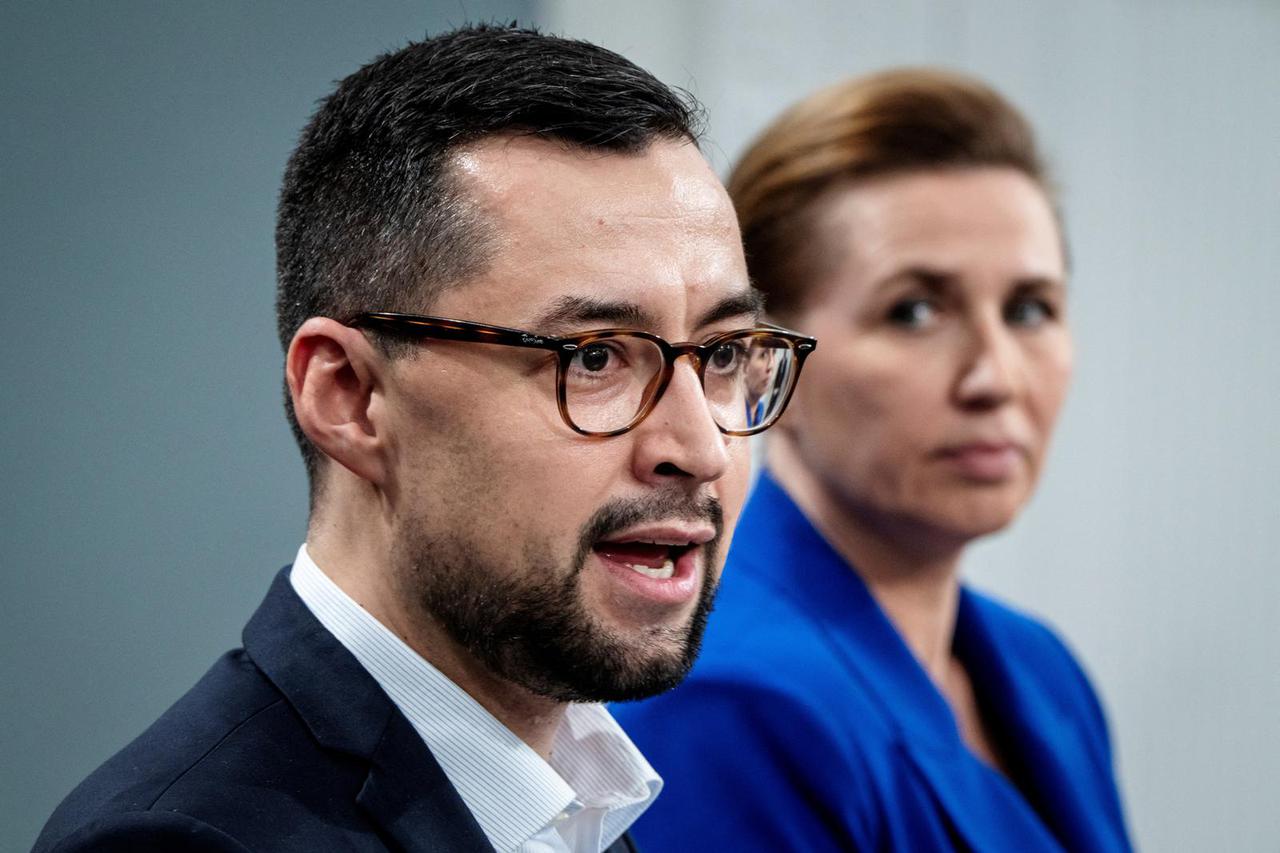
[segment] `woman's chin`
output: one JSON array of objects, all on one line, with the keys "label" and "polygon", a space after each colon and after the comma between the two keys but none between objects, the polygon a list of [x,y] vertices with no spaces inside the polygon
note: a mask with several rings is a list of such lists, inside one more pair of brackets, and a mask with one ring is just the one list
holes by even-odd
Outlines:
[{"label": "woman's chin", "polygon": [[945,532],[959,543],[967,544],[977,539],[1002,531],[1016,519],[1026,502],[1026,496],[1020,489],[1016,495],[1002,490],[994,490],[988,493],[952,495],[920,515],[933,527]]}]

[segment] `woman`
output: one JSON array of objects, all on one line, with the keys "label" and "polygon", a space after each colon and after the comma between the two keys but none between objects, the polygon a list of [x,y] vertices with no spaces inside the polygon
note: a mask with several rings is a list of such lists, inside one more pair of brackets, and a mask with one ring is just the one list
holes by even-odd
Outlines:
[{"label": "woman", "polygon": [[966,545],[1009,524],[1031,496],[1071,371],[1072,343],[1066,323],[1065,252],[1053,198],[1027,123],[1002,97],[976,81],[940,72],[902,70],[845,83],[815,94],[787,112],[751,146],[729,180],[754,277],[775,319],[821,340],[787,414],[770,439],[767,468],[741,519],[701,657],[686,684],[661,698],[616,710],[666,782],[666,790],[637,829],[641,846],[653,850],[803,850],[1128,850],[1103,712],[1085,675],[1062,643],[1042,624],[962,585],[957,574]]}]

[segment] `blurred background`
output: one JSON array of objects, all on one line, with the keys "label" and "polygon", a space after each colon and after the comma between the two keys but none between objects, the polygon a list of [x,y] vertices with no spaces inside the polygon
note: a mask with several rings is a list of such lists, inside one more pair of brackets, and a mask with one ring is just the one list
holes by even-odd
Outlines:
[{"label": "blurred background", "polygon": [[1073,254],[1072,309],[1078,348],[1076,379],[1047,476],[1033,505],[1011,531],[970,552],[969,580],[1049,619],[1082,655],[1108,705],[1129,818],[1138,844],[1148,851],[1280,850],[1280,334],[1280,5],[1274,0],[1083,0],[1073,3],[982,0],[610,2],[113,2],[50,2],[0,4],[0,299],[0,366],[0,582],[0,850],[26,850],[51,810],[73,785],[158,715],[233,644],[276,569],[290,560],[305,531],[305,479],[280,408],[281,357],[273,325],[273,209],[284,162],[315,101],[367,60],[421,35],[472,20],[515,20],[605,44],[701,98],[711,117],[706,151],[720,173],[779,109],[822,83],[894,64],[937,64],[981,75],[1020,105],[1035,124],[1062,186]]}]

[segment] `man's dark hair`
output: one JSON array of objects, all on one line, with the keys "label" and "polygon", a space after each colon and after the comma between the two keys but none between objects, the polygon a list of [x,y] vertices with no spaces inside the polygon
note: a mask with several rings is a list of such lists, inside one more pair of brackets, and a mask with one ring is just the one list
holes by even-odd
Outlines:
[{"label": "man's dark hair", "polygon": [[[698,139],[701,110],[687,93],[674,91],[618,54],[586,42],[556,37],[513,26],[475,25],[433,37],[379,57],[345,79],[319,104],[287,166],[280,198],[276,233],[278,333],[286,351],[296,330],[310,316],[326,316],[341,320],[364,311],[425,311],[442,289],[476,274],[486,263],[495,241],[449,168],[449,155],[466,144],[494,134],[529,134],[585,149],[616,153],[641,153],[655,138]],[[299,428],[286,390],[286,410],[304,459],[315,499],[320,454]]]}]

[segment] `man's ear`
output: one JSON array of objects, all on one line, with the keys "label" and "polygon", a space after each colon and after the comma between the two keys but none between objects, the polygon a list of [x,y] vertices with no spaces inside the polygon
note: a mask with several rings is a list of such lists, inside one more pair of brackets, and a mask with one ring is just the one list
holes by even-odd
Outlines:
[{"label": "man's ear", "polygon": [[385,475],[384,442],[371,404],[380,384],[380,362],[370,343],[360,331],[324,317],[312,317],[303,323],[292,339],[286,357],[286,378],[296,418],[301,429],[318,449],[357,476],[375,484],[381,483]]}]

